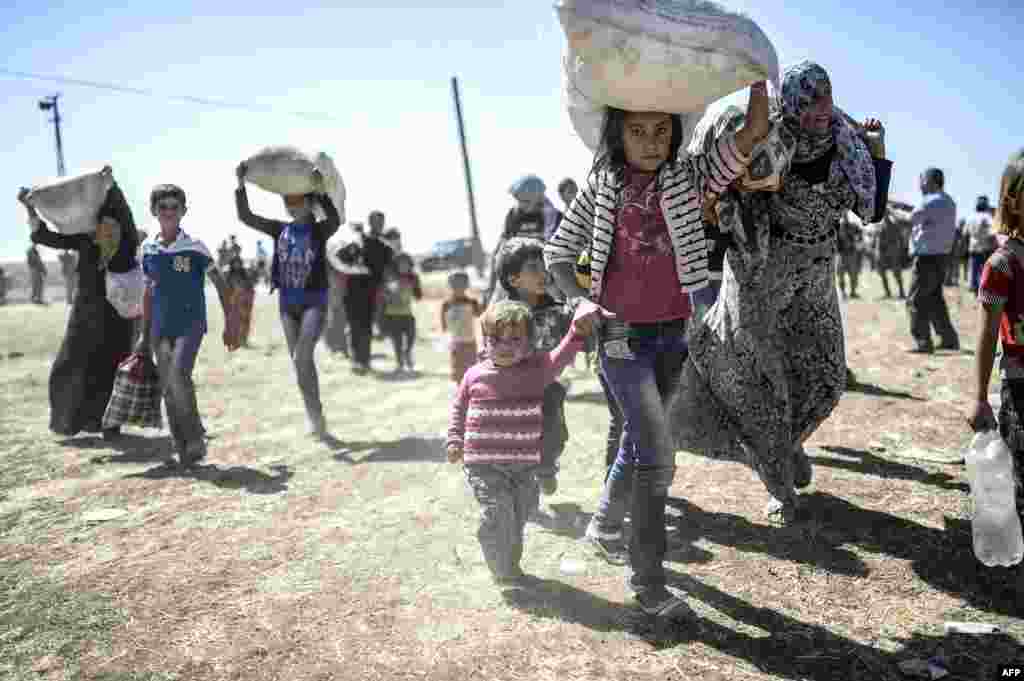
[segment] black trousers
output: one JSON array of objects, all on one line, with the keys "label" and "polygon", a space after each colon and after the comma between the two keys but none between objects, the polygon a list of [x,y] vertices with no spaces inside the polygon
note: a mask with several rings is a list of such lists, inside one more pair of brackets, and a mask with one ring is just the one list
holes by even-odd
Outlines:
[{"label": "black trousers", "polygon": [[959,346],[958,334],[950,321],[948,309],[943,294],[943,285],[946,279],[948,256],[944,255],[915,256],[912,272],[912,278],[907,303],[911,334],[917,346],[928,348],[933,346],[931,332],[933,327],[944,346]]},{"label": "black trousers", "polygon": [[345,307],[350,329],[350,341],[353,360],[358,364],[370,365],[372,338],[372,326],[375,310],[375,287],[370,277],[353,277],[349,280],[347,294],[345,300]]}]

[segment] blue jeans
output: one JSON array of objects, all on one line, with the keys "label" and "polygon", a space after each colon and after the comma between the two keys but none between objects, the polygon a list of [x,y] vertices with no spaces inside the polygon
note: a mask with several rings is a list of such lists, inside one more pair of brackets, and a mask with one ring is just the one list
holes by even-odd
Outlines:
[{"label": "blue jeans", "polygon": [[623,430],[619,450],[604,487],[595,519],[602,534],[620,531],[628,503],[631,507],[633,532],[629,547],[630,560],[633,571],[630,584],[634,591],[664,585],[665,577],[662,563],[667,549],[665,526],[665,505],[675,470],[675,452],[668,426],[666,407],[676,389],[688,353],[684,325],[637,325],[608,321],[603,329],[599,349],[601,370],[623,418]]}]

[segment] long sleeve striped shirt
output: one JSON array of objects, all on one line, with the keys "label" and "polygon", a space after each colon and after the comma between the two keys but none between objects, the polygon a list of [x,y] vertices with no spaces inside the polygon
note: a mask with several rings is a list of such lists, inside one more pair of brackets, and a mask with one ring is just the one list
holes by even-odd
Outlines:
[{"label": "long sleeve striped shirt", "polygon": [[[661,206],[670,233],[680,291],[688,293],[706,287],[708,280],[708,245],[702,219],[703,200],[722,192],[744,172],[751,159],[741,154],[736,145],[734,133],[725,132],[716,140],[707,153],[692,156],[683,150],[674,162],[664,164],[657,179],[661,188]],[[587,186],[579,193],[545,247],[544,254],[547,267],[564,262],[575,264],[580,252],[589,249],[591,266],[590,299],[600,300],[605,271],[609,261],[621,205],[620,196],[623,184],[619,174],[609,168],[588,179]]]},{"label": "long sleeve striped shirt", "polygon": [[466,372],[451,407],[447,445],[462,445],[464,464],[539,464],[541,460],[543,426],[542,405],[545,388],[556,380],[563,370],[584,346],[584,341],[570,329],[556,349],[549,352],[538,353],[510,367],[497,367],[489,360],[478,363]]}]

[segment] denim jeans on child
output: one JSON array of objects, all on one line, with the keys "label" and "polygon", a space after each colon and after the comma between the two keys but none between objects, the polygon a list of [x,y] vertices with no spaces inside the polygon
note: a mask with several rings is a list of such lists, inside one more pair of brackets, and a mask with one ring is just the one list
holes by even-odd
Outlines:
[{"label": "denim jeans on child", "polygon": [[480,506],[480,520],[477,534],[485,560],[494,577],[499,578],[515,577],[519,572],[523,549],[525,524],[539,497],[538,483],[534,466],[521,464],[468,464],[464,466],[468,482]]},{"label": "denim jeans on child", "polygon": [[602,533],[613,533],[621,530],[627,504],[631,506],[633,532],[628,551],[632,568],[631,586],[637,593],[649,587],[664,586],[665,580],[663,561],[667,548],[664,519],[667,496],[675,473],[675,456],[666,416],[666,407],[676,389],[687,354],[684,320],[652,324],[634,324],[612,321],[605,322],[599,349],[602,373],[623,417],[623,432],[617,458],[609,474],[594,518]]},{"label": "denim jeans on child", "polygon": [[309,306],[303,305],[288,305],[280,304],[281,322],[290,355],[295,368],[298,385],[302,396],[310,425],[314,429],[320,427],[323,418],[317,371],[314,362],[314,350],[324,328],[325,316],[325,307],[320,305]]},{"label": "denim jeans on child", "polygon": [[195,388],[192,375],[196,359],[204,334],[199,330],[188,335],[173,337],[157,337],[154,344],[161,389],[165,402],[170,431],[180,454],[185,455],[187,448],[197,448],[203,441],[204,431],[198,409]]}]

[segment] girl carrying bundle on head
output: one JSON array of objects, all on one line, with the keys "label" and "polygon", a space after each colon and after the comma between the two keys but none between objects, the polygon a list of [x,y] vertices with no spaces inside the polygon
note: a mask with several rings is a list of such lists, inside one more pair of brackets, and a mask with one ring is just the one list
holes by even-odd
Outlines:
[{"label": "girl carrying bundle on head", "polygon": [[[692,156],[683,150],[683,116],[659,112],[629,112],[610,108],[606,109],[600,147],[585,186],[575,198],[544,251],[548,268],[569,300],[599,305],[606,319],[597,341],[600,369],[625,420],[621,443],[587,536],[603,555],[616,562],[626,562],[621,531],[627,503],[631,503],[633,532],[627,554],[633,570],[628,582],[642,611],[672,618],[688,612],[684,602],[667,588],[663,561],[666,553],[665,506],[676,468],[665,409],[686,357],[685,329],[691,313],[689,292],[705,287],[708,277],[702,209],[709,197],[721,192],[746,169],[754,144],[769,132],[766,83],[751,86],[751,105],[742,130],[720,135],[708,153]],[[589,291],[579,286],[576,279],[577,258],[589,249],[591,276]]]},{"label": "girl carrying bundle on head", "polygon": [[[246,164],[242,163],[237,167],[238,186],[236,193],[236,204],[239,220],[248,226],[269,236],[274,240],[274,254],[272,262],[272,287],[280,289],[279,308],[282,326],[307,414],[310,434],[321,439],[328,434],[320,396],[318,375],[314,361],[314,350],[324,328],[328,294],[326,246],[328,240],[340,227],[340,216],[330,197],[325,194],[284,195],[285,208],[293,219],[291,223],[254,216],[249,207],[245,185]],[[323,208],[326,220],[315,221],[313,210],[315,203]]]}]

